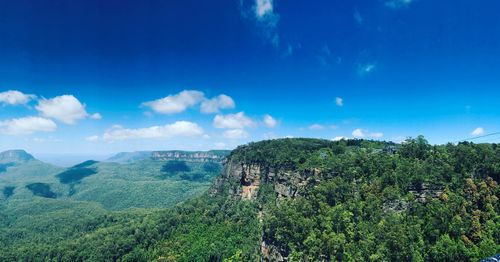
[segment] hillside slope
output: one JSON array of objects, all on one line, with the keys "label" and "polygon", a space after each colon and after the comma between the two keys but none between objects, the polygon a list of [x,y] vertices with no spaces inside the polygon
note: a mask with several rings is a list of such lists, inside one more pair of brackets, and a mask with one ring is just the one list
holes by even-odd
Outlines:
[{"label": "hillside slope", "polygon": [[315,139],[286,139],[265,141],[242,146],[231,152],[224,169],[206,194],[170,209],[139,213],[119,213],[107,214],[78,227],[59,242],[31,245],[29,249],[20,243],[6,244],[0,250],[1,260],[24,259],[39,257],[68,261],[81,260],[162,261],[286,261],[329,261],[334,260],[365,261],[475,261],[500,253],[499,188],[497,184],[500,172],[500,148],[495,144],[470,144],[432,146],[420,137],[401,145],[388,143],[356,140],[334,142]]}]

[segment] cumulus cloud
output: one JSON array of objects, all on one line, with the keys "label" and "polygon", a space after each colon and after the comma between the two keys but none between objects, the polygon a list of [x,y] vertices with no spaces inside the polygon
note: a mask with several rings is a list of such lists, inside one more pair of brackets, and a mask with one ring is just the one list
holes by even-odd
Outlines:
[{"label": "cumulus cloud", "polygon": [[220,115],[216,115],[214,118],[213,122],[213,126],[217,128],[238,129],[243,129],[247,127],[253,127],[256,125],[254,121],[250,118],[246,116],[245,116],[244,112],[240,112],[235,114]]},{"label": "cumulus cloud", "polygon": [[475,129],[471,132],[472,137],[473,136],[479,136],[484,135],[485,131],[484,128],[480,127],[479,127]]},{"label": "cumulus cloud", "polygon": [[43,117],[55,119],[64,123],[69,124],[74,124],[78,120],[86,118],[88,114],[85,109],[85,105],[72,95],[63,95],[48,99],[41,99],[36,107],[36,108],[40,113]]},{"label": "cumulus cloud", "polygon": [[267,115],[264,115],[263,120],[264,124],[269,128],[273,128],[277,126],[278,123],[277,120],[270,115],[269,114],[265,114]]},{"label": "cumulus cloud", "polygon": [[353,130],[352,135],[355,138],[364,138],[366,135],[364,131],[358,128],[358,129]]},{"label": "cumulus cloud", "polygon": [[352,136],[355,138],[359,138],[357,139],[364,138],[379,138],[383,137],[383,133],[379,132],[376,132],[370,133],[367,131],[359,128],[354,130],[353,129]]},{"label": "cumulus cloud", "polygon": [[310,130],[316,131],[319,130],[323,130],[325,127],[322,125],[318,124],[315,124],[311,125],[307,128]]},{"label": "cumulus cloud", "polygon": [[201,112],[204,113],[216,113],[220,112],[220,109],[228,109],[235,108],[235,103],[233,99],[226,95],[222,94],[220,95],[210,99],[205,99],[201,104]]},{"label": "cumulus cloud", "polygon": [[336,97],[335,100],[335,102],[337,106],[342,107],[343,105],[343,98],[340,97]]},{"label": "cumulus cloud", "polygon": [[222,94],[212,98],[206,98],[203,92],[195,90],[185,90],[178,93],[179,94],[170,95],[166,97],[151,101],[142,103],[143,106],[149,107],[155,112],[163,114],[174,114],[183,112],[187,109],[201,104],[200,109],[201,113],[218,113],[222,109],[229,109],[235,107],[235,103],[232,98],[224,94]]},{"label": "cumulus cloud", "polygon": [[392,9],[397,9],[409,6],[415,0],[388,0],[386,1],[385,2],[385,6]]},{"label": "cumulus cloud", "polygon": [[335,137],[331,140],[335,141],[346,140],[349,138],[342,136],[336,136],[338,137]]},{"label": "cumulus cloud", "polygon": [[186,137],[191,137],[202,136],[204,133],[203,129],[195,123],[186,121],[178,121],[174,123],[161,126],[155,126],[143,128],[131,129],[125,128],[121,126],[114,126],[103,134],[102,139],[109,142],[132,139],[154,139],[163,138]]},{"label": "cumulus cloud", "polygon": [[242,139],[247,138],[249,137],[249,133],[242,129],[231,129],[223,132],[223,136],[224,138],[233,139]]},{"label": "cumulus cloud", "polygon": [[22,105],[26,104],[33,99],[37,98],[36,97],[35,95],[27,94],[25,94],[19,91],[15,90],[9,90],[0,93],[0,104],[15,105]]},{"label": "cumulus cloud", "polygon": [[188,108],[194,106],[204,100],[204,95],[202,92],[194,90],[185,90],[177,94],[172,95],[159,99],[143,103],[144,106],[148,106],[154,111],[158,113],[165,114],[172,114],[179,113],[184,111]]},{"label": "cumulus cloud", "polygon": [[51,132],[56,130],[57,126],[52,120],[40,117],[25,117],[23,118],[19,118],[2,121],[0,121],[0,132],[4,134],[11,135],[24,135],[31,134],[37,132]]}]

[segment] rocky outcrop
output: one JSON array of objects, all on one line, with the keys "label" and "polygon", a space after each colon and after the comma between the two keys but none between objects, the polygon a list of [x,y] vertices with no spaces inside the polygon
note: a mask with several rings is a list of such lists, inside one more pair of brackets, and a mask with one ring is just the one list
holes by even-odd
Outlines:
[{"label": "rocky outcrop", "polygon": [[261,185],[265,183],[271,185],[278,200],[286,198],[294,198],[299,196],[304,192],[306,187],[311,186],[319,182],[324,177],[318,169],[306,170],[303,172],[266,167],[256,163],[245,163],[229,159],[226,164],[222,176],[216,180],[210,192],[213,196],[225,190],[231,198],[239,198],[247,200],[252,200],[256,199]]},{"label": "rocky outcrop", "polygon": [[426,183],[424,183],[420,185],[421,186],[411,188],[409,192],[413,194],[418,202],[422,203],[426,203],[429,199],[435,198],[439,198],[443,193],[444,187],[432,186]]},{"label": "rocky outcrop", "polygon": [[198,151],[194,152],[184,151],[153,151],[151,154],[151,159],[159,161],[167,161],[174,160],[192,162],[213,162],[222,163],[227,155],[229,154],[229,151],[221,150],[215,150],[213,151]]}]

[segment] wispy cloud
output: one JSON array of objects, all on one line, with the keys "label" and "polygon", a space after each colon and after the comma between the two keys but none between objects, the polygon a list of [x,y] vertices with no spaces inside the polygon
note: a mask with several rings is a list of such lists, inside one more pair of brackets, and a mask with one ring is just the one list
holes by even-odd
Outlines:
[{"label": "wispy cloud", "polygon": [[242,139],[247,138],[249,137],[249,133],[246,131],[242,129],[231,129],[223,132],[223,137],[229,139]]},{"label": "wispy cloud", "polygon": [[353,18],[356,23],[356,24],[361,25],[364,23],[364,19],[360,12],[357,10],[355,10],[353,16]]},{"label": "wispy cloud", "polygon": [[341,57],[337,57],[333,55],[331,50],[328,45],[325,44],[319,51],[316,57],[321,65],[325,67],[329,67],[334,65],[336,64],[340,64],[342,61]]},{"label": "wispy cloud", "polygon": [[371,62],[367,63],[362,63],[358,64],[357,69],[357,74],[362,77],[370,74],[373,73],[373,72],[376,68],[377,67],[375,62]]},{"label": "wispy cloud", "polygon": [[326,128],[322,125],[318,124],[313,124],[309,126],[308,129],[314,131],[322,130]]},{"label": "wispy cloud", "polygon": [[26,117],[0,121],[0,132],[4,134],[11,135],[26,135],[31,134],[37,132],[51,132],[57,130],[57,125],[52,120],[40,117],[29,116],[31,117]]},{"label": "wispy cloud", "polygon": [[275,47],[279,47],[280,43],[280,39],[279,35],[277,31],[277,27],[279,20],[279,15],[275,11],[275,0],[240,0],[240,6],[243,17],[249,19],[254,20],[256,24],[262,31],[264,37]]},{"label": "wispy cloud", "polygon": [[414,0],[386,0],[385,2],[385,6],[392,9],[396,9],[403,8],[408,6],[414,2]]},{"label": "wispy cloud", "polygon": [[473,136],[480,136],[485,134],[485,131],[483,127],[479,127],[475,129],[471,132],[472,137]]},{"label": "wispy cloud", "polygon": [[274,128],[278,125],[278,121],[270,115],[269,114],[265,114],[267,115],[264,115],[263,120],[264,124],[269,128]]},{"label": "wispy cloud", "polygon": [[339,97],[336,97],[335,100],[336,105],[340,107],[342,107],[344,105],[344,101],[343,98]]},{"label": "wispy cloud", "polygon": [[[135,129],[125,128],[121,126],[114,126],[106,131],[102,136],[102,140],[109,142],[120,141],[118,140],[141,139],[156,139],[163,138],[165,139],[177,137],[200,137],[204,134],[204,130],[197,124],[192,122],[186,121],[177,121],[173,123],[161,126],[154,126],[143,128],[139,128]],[[94,141],[97,139],[93,136],[89,138]]]},{"label": "wispy cloud", "polygon": [[358,129],[353,130],[352,133],[351,133],[354,138],[359,138],[357,139],[364,138],[372,138],[374,139],[381,138],[385,135],[383,133],[379,132],[372,132],[370,133],[369,131],[358,128]]}]

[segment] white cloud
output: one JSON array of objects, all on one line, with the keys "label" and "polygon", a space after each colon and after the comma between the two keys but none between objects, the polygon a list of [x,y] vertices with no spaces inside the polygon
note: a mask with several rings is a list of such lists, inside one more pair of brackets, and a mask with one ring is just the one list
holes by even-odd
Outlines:
[{"label": "white cloud", "polygon": [[374,63],[366,63],[364,64],[358,64],[358,75],[361,76],[365,76],[373,72],[376,68],[376,64]]},{"label": "white cloud", "polygon": [[242,129],[231,129],[223,132],[223,137],[230,139],[242,139],[247,138],[249,137],[249,133]]},{"label": "white cloud", "polygon": [[[240,0],[240,4],[241,12],[244,18],[251,19],[255,21],[257,26],[261,29],[264,37],[271,42],[274,47],[280,47],[280,38],[277,32],[277,27],[279,20],[279,15],[275,11],[275,0]],[[289,46],[287,44],[287,49]]]},{"label": "white cloud", "polygon": [[331,140],[335,141],[346,140],[349,138],[342,136],[336,136],[338,137],[335,137]]},{"label": "white cloud", "polygon": [[354,130],[353,129],[352,136],[355,138],[374,138],[374,139],[383,137],[384,134],[380,132],[376,132],[370,133],[367,131],[359,128]]},{"label": "white cloud", "polygon": [[203,92],[195,90],[185,90],[178,93],[179,94],[170,95],[166,97],[151,101],[142,103],[143,106],[149,107],[155,112],[163,114],[174,114],[183,112],[187,109],[201,104],[200,109],[201,113],[218,113],[222,109],[229,109],[235,107],[235,103],[232,98],[224,94],[219,95],[210,99],[206,98]]},{"label": "white cloud", "polygon": [[36,107],[42,116],[49,118],[52,118],[67,124],[74,124],[77,120],[86,118],[88,114],[85,109],[85,105],[83,104],[77,99],[72,95],[63,95],[48,99],[41,99]]},{"label": "white cloud", "polygon": [[385,1],[385,6],[389,8],[396,9],[397,9],[409,6],[415,0],[389,0]]},{"label": "white cloud", "polygon": [[100,140],[100,137],[98,135],[95,135],[87,137],[86,136],[85,140],[90,142],[94,142]]},{"label": "white cloud", "polygon": [[318,124],[314,124],[310,126],[307,128],[310,130],[316,131],[319,130],[323,130],[325,127],[322,125]]},{"label": "white cloud", "polygon": [[256,125],[254,121],[250,118],[246,116],[245,116],[244,112],[240,112],[236,114],[220,115],[216,115],[214,118],[213,122],[213,126],[217,128],[239,129],[243,129],[246,127],[253,127]]},{"label": "white cloud", "polygon": [[473,136],[479,136],[484,135],[485,131],[484,128],[480,127],[479,127],[475,129],[471,132],[472,137]]},{"label": "white cloud", "polygon": [[91,115],[90,118],[93,119],[98,120],[102,119],[102,115],[99,113],[95,113]]},{"label": "white cloud", "polygon": [[204,100],[204,95],[202,92],[194,90],[185,90],[177,94],[172,95],[159,99],[143,103],[144,106],[148,106],[154,111],[158,113],[165,114],[172,114],[179,113],[184,111],[188,108],[194,106]]},{"label": "white cloud", "polygon": [[218,96],[211,99],[207,99],[202,102],[201,105],[201,112],[204,113],[217,113],[222,109],[228,109],[233,108],[235,107],[235,103],[233,99],[226,95],[222,94]]},{"label": "white cloud", "polygon": [[114,126],[103,134],[102,139],[105,141],[111,142],[120,140],[137,139],[153,139],[162,138],[185,137],[189,137],[202,136],[204,133],[203,129],[195,123],[186,121],[178,121],[174,123],[161,126],[155,126],[143,128],[131,129],[123,128],[122,126],[116,125]]},{"label": "white cloud", "polygon": [[273,128],[277,126],[278,122],[277,120],[270,115],[269,114],[265,114],[267,115],[264,115],[263,120],[264,124],[269,128]]},{"label": "white cloud", "polygon": [[272,15],[273,13],[273,1],[271,0],[256,0],[255,9],[255,13],[256,17],[260,19],[267,15]]},{"label": "white cloud", "polygon": [[336,97],[335,100],[335,102],[337,106],[342,107],[343,105],[343,98],[340,97]]},{"label": "white cloud", "polygon": [[36,96],[34,95],[29,94],[25,94],[19,91],[15,90],[9,90],[0,93],[0,104],[17,105],[22,105],[26,104],[31,100],[36,98]]},{"label": "white cloud", "polygon": [[11,120],[0,121],[0,132],[9,135],[24,135],[31,134],[37,132],[51,132],[56,130],[57,126],[52,120],[40,117],[23,117],[25,118],[9,119]]},{"label": "white cloud", "polygon": [[362,130],[358,128],[358,129],[353,130],[352,135],[355,138],[362,138],[366,136],[365,132]]}]

